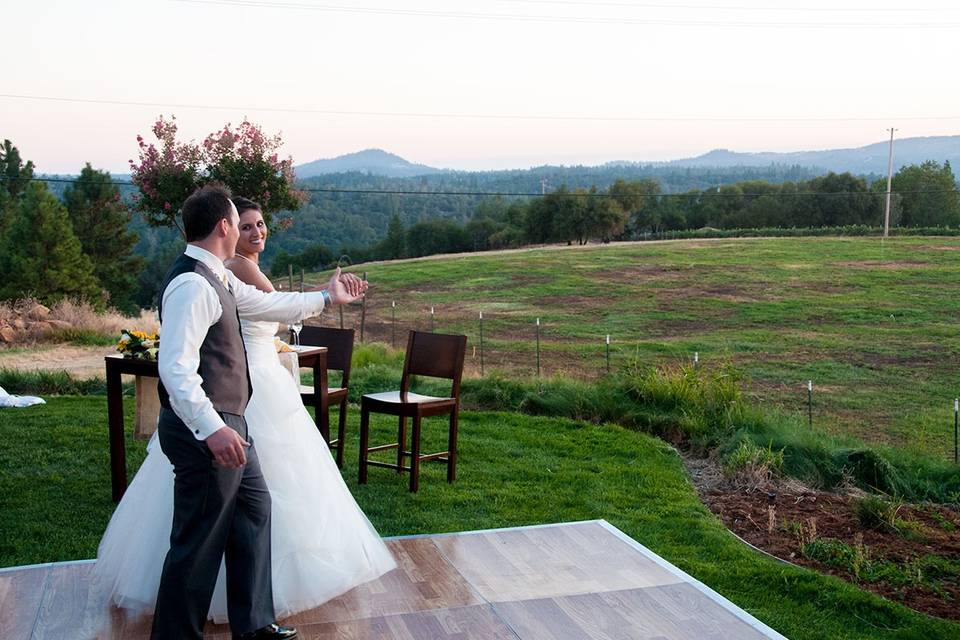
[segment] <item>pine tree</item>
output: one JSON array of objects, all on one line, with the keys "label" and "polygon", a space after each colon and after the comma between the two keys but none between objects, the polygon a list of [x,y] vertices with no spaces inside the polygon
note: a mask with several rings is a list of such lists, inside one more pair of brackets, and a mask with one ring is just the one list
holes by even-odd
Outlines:
[{"label": "pine tree", "polygon": [[102,293],[90,260],[83,254],[80,243],[73,231],[66,209],[58,199],[52,195],[43,183],[30,183],[25,189],[19,203],[9,209],[12,215],[4,235],[4,246],[0,248],[0,271],[4,276],[0,283],[0,299],[16,299],[31,295],[49,303],[67,297],[83,298],[95,303],[102,303]]},{"label": "pine tree", "polygon": [[383,259],[396,259],[404,257],[406,250],[406,233],[402,222],[399,216],[395,214],[391,219],[388,227],[387,234],[380,246],[378,252]]},{"label": "pine tree", "polygon": [[0,188],[13,198],[25,190],[26,186],[33,177],[33,161],[28,161],[25,165],[22,161],[19,151],[10,140],[4,140],[0,148],[0,174],[2,174],[2,182],[0,182]]},{"label": "pine tree", "polygon": [[127,230],[133,213],[121,202],[119,190],[113,183],[109,173],[95,170],[88,163],[81,172],[79,180],[65,191],[64,199],[74,232],[81,244],[83,252],[93,262],[94,274],[108,294],[110,305],[125,313],[134,313],[139,309],[133,298],[138,285],[138,275],[144,267],[143,260],[132,252],[139,238]]}]

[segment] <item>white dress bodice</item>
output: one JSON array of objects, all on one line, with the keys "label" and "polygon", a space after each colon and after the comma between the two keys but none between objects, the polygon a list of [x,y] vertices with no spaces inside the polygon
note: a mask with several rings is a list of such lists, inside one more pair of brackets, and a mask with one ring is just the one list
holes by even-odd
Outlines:
[{"label": "white dress bodice", "polygon": [[241,331],[248,358],[248,366],[252,367],[273,364],[277,359],[277,352],[274,339],[279,328],[279,322],[255,321],[241,319]]}]

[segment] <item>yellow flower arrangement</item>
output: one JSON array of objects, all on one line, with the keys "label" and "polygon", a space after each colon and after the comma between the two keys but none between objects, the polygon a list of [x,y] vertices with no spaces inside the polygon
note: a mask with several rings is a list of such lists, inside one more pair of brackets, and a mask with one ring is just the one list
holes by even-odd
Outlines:
[{"label": "yellow flower arrangement", "polygon": [[159,335],[155,333],[151,334],[141,331],[131,331],[126,329],[121,331],[121,334],[116,346],[117,350],[125,357],[152,360],[156,360],[159,347]]}]

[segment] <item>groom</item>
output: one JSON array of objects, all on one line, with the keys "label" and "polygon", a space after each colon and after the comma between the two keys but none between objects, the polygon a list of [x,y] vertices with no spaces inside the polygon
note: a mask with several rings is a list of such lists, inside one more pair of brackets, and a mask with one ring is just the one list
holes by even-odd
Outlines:
[{"label": "groom", "polygon": [[362,296],[366,283],[337,269],[327,291],[304,293],[265,293],[236,279],[222,264],[233,255],[239,235],[239,216],[226,188],[208,185],[191,195],[183,205],[182,216],[188,246],[166,275],[159,298],[162,338],[158,357],[161,409],[158,426],[160,445],[174,467],[174,510],[171,543],[163,568],[152,630],[152,639],[201,639],[222,558],[226,566],[228,613],[233,637],[245,640],[297,638],[297,630],[276,625],[271,578],[270,535],[270,494],[262,476],[254,443],[250,442],[243,413],[252,392],[239,318],[293,323],[321,312],[326,304],[348,303]]}]

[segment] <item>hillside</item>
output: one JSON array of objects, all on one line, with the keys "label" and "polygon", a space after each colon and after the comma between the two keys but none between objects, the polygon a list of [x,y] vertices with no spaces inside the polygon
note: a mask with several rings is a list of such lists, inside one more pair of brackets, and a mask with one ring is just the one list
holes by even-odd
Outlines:
[{"label": "hillside", "polygon": [[[466,333],[470,350],[479,347],[477,313],[484,312],[485,369],[535,373],[535,318],[541,317],[542,373],[597,378],[605,374],[604,336],[611,335],[611,364],[691,361],[697,352],[701,363],[715,369],[731,363],[744,375],[747,388],[767,406],[783,408],[806,421],[806,381],[814,380],[814,425],[834,434],[852,434],[869,442],[894,444],[943,459],[953,455],[952,403],[956,393],[960,301],[943,294],[960,276],[959,238],[890,238],[883,244],[876,238],[803,238],[618,244],[580,248],[544,248],[362,265],[374,287],[367,301],[366,339],[391,340],[391,301],[397,301],[397,335],[403,336],[408,329],[429,327],[429,307],[435,307],[437,331]],[[470,351],[468,368],[479,373],[479,353]],[[359,323],[359,310],[349,310],[346,323]]]},{"label": "hillside", "polygon": [[303,179],[326,174],[358,172],[390,177],[407,177],[437,173],[442,170],[424,165],[411,163],[397,155],[378,149],[369,149],[328,159],[319,159],[295,167],[295,171],[298,178]]}]

